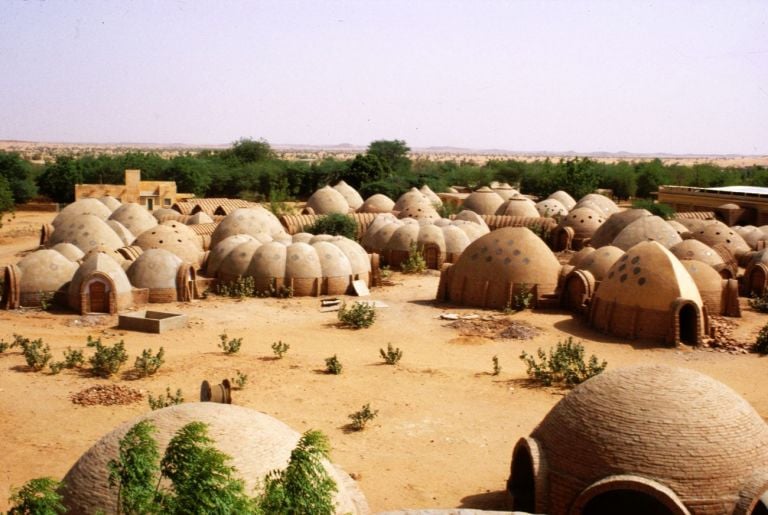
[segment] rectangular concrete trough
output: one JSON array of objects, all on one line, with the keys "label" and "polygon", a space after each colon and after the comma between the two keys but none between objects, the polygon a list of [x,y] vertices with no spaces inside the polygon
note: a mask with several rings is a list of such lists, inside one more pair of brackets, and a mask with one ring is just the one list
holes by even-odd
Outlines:
[{"label": "rectangular concrete trough", "polygon": [[118,327],[121,329],[152,333],[160,333],[174,329],[187,327],[188,323],[188,316],[183,314],[152,311],[147,311],[119,315]]}]

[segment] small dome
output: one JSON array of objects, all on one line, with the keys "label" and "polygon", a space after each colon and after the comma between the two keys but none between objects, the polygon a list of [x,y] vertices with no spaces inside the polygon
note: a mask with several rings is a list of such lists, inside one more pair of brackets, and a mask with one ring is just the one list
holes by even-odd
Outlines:
[{"label": "small dome", "polygon": [[74,245],[70,243],[58,243],[50,248],[60,253],[65,257],[71,261],[76,262],[83,258],[83,256],[86,254]]},{"label": "small dome", "polygon": [[145,208],[135,203],[126,203],[113,212],[109,219],[119,222],[133,234],[138,235],[158,224],[157,219]]},{"label": "small dome", "polygon": [[119,263],[107,254],[100,252],[96,252],[87,256],[75,273],[69,287],[69,293],[70,297],[79,295],[83,282],[96,272],[99,272],[109,276],[113,282],[118,294],[131,292],[131,285],[125,272]]},{"label": "small dome", "polygon": [[554,199],[558,201],[569,211],[574,208],[576,204],[576,200],[570,195],[566,192],[562,190],[559,190],[549,195],[548,199]]},{"label": "small dome", "polygon": [[350,210],[350,206],[344,196],[337,190],[328,186],[326,186],[314,192],[307,201],[306,207],[312,209],[314,213],[319,215],[336,213],[341,214],[347,214]]},{"label": "small dome", "polygon": [[62,220],[63,221],[73,216],[86,215],[92,215],[102,220],[106,220],[113,213],[106,205],[95,198],[84,198],[68,205],[60,211],[58,215],[54,219],[52,223],[56,228]]},{"label": "small dome", "polygon": [[119,200],[111,196],[106,196],[98,199],[101,202],[113,212],[123,204]]},{"label": "small dome", "polygon": [[[103,219],[94,215],[84,214],[85,215],[70,216],[53,231],[48,244],[52,246],[61,243],[70,243],[76,246],[82,251],[86,253],[93,248],[102,246],[115,250],[124,246],[124,242]],[[93,200],[103,206],[99,201]]]},{"label": "small dome", "polygon": [[164,288],[168,289],[176,288],[176,279],[179,268],[182,264],[182,260],[174,254],[164,249],[149,249],[142,253],[130,266],[127,271],[127,275],[132,285],[139,288],[159,289]]},{"label": "small dome", "polygon": [[443,204],[441,199],[429,186],[425,184],[418,190],[435,206],[442,206]]},{"label": "small dome", "polygon": [[159,221],[163,218],[170,216],[175,217],[181,215],[178,211],[168,208],[159,208],[154,210],[151,214]]},{"label": "small dome", "polygon": [[666,220],[667,223],[675,230],[682,239],[688,239],[693,237],[689,229],[684,225],[680,223],[676,220]]},{"label": "small dome", "polygon": [[558,226],[561,227],[571,227],[574,231],[574,237],[578,239],[584,239],[591,238],[596,231],[603,223],[605,219],[602,215],[592,209],[584,207],[576,208],[569,212],[567,216],[562,218]]},{"label": "small dome", "polygon": [[[146,413],[121,425],[103,437],[81,456],[67,473],[63,481],[65,485],[64,503],[70,513],[94,513],[101,511],[112,513],[117,511],[115,489],[109,487],[107,462],[118,457],[120,439],[136,424],[143,419],[152,421],[156,429],[155,436],[161,456],[170,440],[181,427],[192,422],[202,422],[208,425],[207,432],[216,448],[232,458],[230,463],[236,471],[237,476],[245,482],[245,491],[250,494],[270,471],[286,468],[293,449],[300,438],[299,434],[277,419],[252,409],[228,404],[204,402],[200,403],[185,403]],[[364,498],[351,479],[339,468],[324,460],[323,465],[339,489],[334,498],[337,513],[369,513]]]},{"label": "small dome", "polygon": [[721,222],[716,221],[694,231],[692,231],[693,237],[711,247],[718,244],[723,244],[734,256],[738,257],[750,251],[750,247],[739,234]]},{"label": "small dome", "polygon": [[[255,239],[252,235],[240,234],[228,237],[212,248],[206,262],[205,270],[207,275],[211,277],[216,277],[221,264],[232,251],[241,244]],[[271,236],[265,235],[270,241]]]},{"label": "small dome", "polygon": [[533,450],[537,463],[547,464],[534,472],[529,484],[549,494],[535,497],[535,513],[583,513],[583,504],[593,497],[584,495],[591,490],[593,494],[609,492],[656,492],[653,498],[666,500],[665,505],[677,505],[678,509],[666,513],[736,513],[741,494],[752,494],[745,501],[756,501],[768,481],[768,472],[764,465],[768,459],[768,426],[751,406],[733,390],[710,377],[689,369],[645,365],[608,370],[579,385],[557,403],[527,439],[520,440],[515,450],[510,488],[525,487],[514,479],[527,476],[514,468],[533,468],[529,462]]},{"label": "small dome", "polygon": [[[590,272],[596,281],[602,281],[607,275],[612,266],[624,255],[624,251],[620,248],[613,246],[603,246],[588,253],[577,260],[577,264],[573,265],[577,270],[584,270]],[[587,249],[592,247],[584,247]],[[574,261],[572,257],[571,263]],[[576,255],[581,254],[581,251]]]},{"label": "small dome", "polygon": [[123,243],[123,246],[130,246],[135,240],[135,235],[129,230],[119,222],[114,220],[107,220],[106,222],[109,227],[116,233]]},{"label": "small dome", "polygon": [[736,228],[733,229],[745,240],[745,242],[749,245],[751,249],[756,249],[760,241],[768,240],[768,236],[765,232],[758,228],[753,226],[746,226],[748,227]]},{"label": "small dome", "polygon": [[703,302],[709,313],[714,314],[718,314],[722,313],[722,307],[723,279],[718,272],[711,266],[703,262],[694,260],[681,260],[681,262],[694,281],[702,298]]},{"label": "small dome", "polygon": [[187,226],[180,222],[170,221],[158,225],[146,231],[139,235],[134,244],[142,248],[145,252],[150,249],[164,249],[171,252],[177,256],[183,261],[198,266],[201,262],[203,254],[202,244],[200,238]]},{"label": "small dome", "polygon": [[493,191],[497,193],[504,201],[520,196],[520,192],[508,184],[504,183],[494,187],[495,186],[491,185]]},{"label": "small dome", "polygon": [[431,204],[430,200],[416,188],[411,188],[411,189],[399,197],[394,206],[393,211],[401,211],[407,207],[417,204]]},{"label": "small dome", "polygon": [[495,214],[500,215],[538,218],[540,215],[536,203],[525,197],[519,196],[506,199],[497,210]]},{"label": "small dome", "polygon": [[641,216],[626,226],[616,237],[613,241],[613,245],[622,249],[627,250],[642,241],[655,241],[667,248],[672,247],[683,240],[674,229],[661,218],[657,216]]},{"label": "small dome", "polygon": [[483,187],[471,193],[464,201],[462,208],[473,211],[481,215],[495,215],[505,200],[497,193],[487,187]]},{"label": "small dome", "polygon": [[191,225],[210,224],[214,223],[213,218],[203,211],[201,210],[190,216],[186,221],[186,225]]},{"label": "small dome", "polygon": [[633,222],[642,217],[647,217],[652,216],[650,212],[644,209],[627,209],[627,210],[611,214],[600,227],[596,230],[592,236],[590,244],[595,247],[599,247],[607,245],[611,245],[614,240],[623,229]]},{"label": "small dome", "polygon": [[587,207],[594,209],[600,213],[606,218],[612,214],[619,211],[618,207],[612,200],[605,196],[600,194],[590,193],[581,198],[574,208]]},{"label": "small dome", "polygon": [[374,194],[364,201],[360,208],[356,211],[363,213],[391,213],[394,207],[395,202],[385,195],[381,194]]},{"label": "small dome", "polygon": [[268,234],[274,238],[285,235],[284,229],[275,215],[263,207],[260,206],[251,208],[241,208],[237,209],[227,216],[219,225],[211,236],[211,241],[210,245],[212,249],[221,241],[230,236],[238,234],[247,234],[254,236],[260,233],[264,233]]},{"label": "small dome", "polygon": [[28,254],[16,264],[21,272],[19,290],[22,294],[43,292],[48,293],[58,291],[70,281],[79,266],[60,253],[52,249],[43,249]]},{"label": "small dome", "polygon": [[438,292],[438,297],[460,304],[497,309],[504,309],[511,300],[513,289],[524,285],[528,288],[536,288],[538,296],[553,293],[557,285],[560,265],[557,259],[544,242],[529,229],[522,227],[507,227],[489,233],[477,239],[467,247],[453,266],[442,271],[441,278],[441,286],[444,290]]},{"label": "small dome", "polygon": [[363,205],[363,200],[358,191],[341,179],[333,188],[343,196],[347,203],[349,208],[353,210],[359,209]]},{"label": "small dome", "polygon": [[675,245],[669,249],[672,254],[676,256],[679,260],[696,260],[707,264],[718,270],[722,269],[726,264],[720,254],[705,244],[695,239],[687,239]]},{"label": "small dome", "polygon": [[248,239],[239,243],[228,252],[222,255],[220,265],[213,270],[207,269],[208,275],[215,276],[220,280],[226,282],[233,281],[239,278],[249,275],[248,270],[255,253],[263,244],[272,242],[269,236],[261,239],[246,235],[237,235],[227,239],[218,246],[217,249],[228,241],[227,246],[234,244],[235,242],[234,238],[238,238],[247,237]]},{"label": "small dome", "polygon": [[474,223],[482,226],[489,230],[489,228],[487,224],[481,215],[469,210],[462,210],[455,216],[455,220],[466,221]]},{"label": "small dome", "polygon": [[440,219],[440,216],[433,206],[428,203],[419,203],[417,204],[411,204],[399,211],[398,218],[412,218],[421,221],[429,220],[430,221],[434,221]]},{"label": "small dome", "polygon": [[560,217],[565,216],[569,213],[566,207],[559,201],[553,198],[549,198],[535,204],[538,212],[541,217]]}]

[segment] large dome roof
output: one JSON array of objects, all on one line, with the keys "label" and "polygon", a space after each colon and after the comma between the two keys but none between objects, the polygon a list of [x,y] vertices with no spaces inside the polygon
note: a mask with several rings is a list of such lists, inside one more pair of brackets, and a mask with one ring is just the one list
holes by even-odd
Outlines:
[{"label": "large dome roof", "polygon": [[203,257],[203,250],[200,238],[187,226],[181,222],[173,221],[168,221],[151,228],[138,236],[134,244],[146,251],[150,249],[163,249],[169,251],[177,256],[183,261],[195,265],[199,265]]},{"label": "large dome roof", "polygon": [[[540,214],[536,204],[531,200],[526,197],[518,196],[505,200],[497,210],[495,214],[500,215],[538,218]],[[555,216],[552,214],[548,216]]]},{"label": "large dome roof", "polygon": [[603,215],[592,209],[585,207],[577,207],[568,213],[568,215],[562,218],[558,226],[561,227],[569,227],[573,229],[575,238],[580,239],[590,238],[603,223],[605,219]]},{"label": "large dome roof", "polygon": [[643,241],[655,241],[667,248],[671,247],[682,241],[682,239],[672,226],[658,216],[641,216],[622,229],[613,241],[613,245],[622,249],[626,250]]},{"label": "large dome roof", "polygon": [[611,214],[599,228],[594,233],[589,244],[595,247],[599,247],[612,244],[614,240],[622,230],[637,219],[642,217],[651,216],[650,212],[644,209],[627,209],[627,210]]},{"label": "large dome roof", "polygon": [[586,247],[574,256],[574,258],[583,252],[585,253],[577,260],[571,259],[572,263],[577,270],[582,270],[590,272],[596,281],[602,281],[607,276],[610,269],[624,254],[623,250],[614,246],[604,246],[597,249]]},{"label": "large dome roof", "polygon": [[385,195],[381,194],[374,194],[366,199],[357,212],[366,213],[391,213],[395,205],[394,201]]},{"label": "large dome roof", "polygon": [[158,224],[157,219],[145,208],[135,203],[128,203],[121,206],[113,212],[109,219],[114,220],[120,223],[134,235],[138,235]]},{"label": "large dome roof", "polygon": [[314,211],[314,213],[319,215],[336,213],[341,214],[347,214],[350,210],[350,206],[342,193],[331,187],[326,185],[313,193],[308,200],[306,206]]},{"label": "large dome roof", "polygon": [[105,221],[110,216],[112,212],[106,205],[95,198],[84,198],[68,205],[62,209],[52,222],[53,226],[58,226],[60,222],[72,216],[87,215],[93,215]]},{"label": "large dome roof", "polygon": [[692,231],[693,237],[711,247],[717,244],[722,244],[730,250],[733,255],[737,257],[745,254],[750,251],[750,247],[739,234],[732,229],[721,222],[716,221]]},{"label": "large dome roof", "polygon": [[641,483],[649,480],[665,486],[693,513],[732,513],[741,493],[749,493],[749,488],[764,488],[768,480],[768,426],[748,403],[727,386],[703,374],[687,369],[662,366],[636,366],[606,371],[580,385],[559,401],[532,433],[546,468],[536,480],[545,481],[546,496],[536,500],[536,512],[568,513],[577,497],[591,485],[610,477],[636,478]]},{"label": "large dome roof", "polygon": [[438,206],[442,206],[443,203],[442,200],[428,185],[424,184],[419,190],[433,205]]},{"label": "large dome roof", "polygon": [[[96,247],[105,247],[115,250],[124,246],[124,242],[102,218],[88,214],[73,216],[68,216],[53,232],[48,243],[49,247],[64,242],[73,244],[85,253]],[[106,209],[101,203],[93,199],[97,203]]]},{"label": "large dome roof", "polygon": [[75,273],[69,285],[69,293],[70,297],[79,295],[81,291],[83,282],[96,272],[102,273],[110,277],[118,294],[123,294],[131,292],[131,285],[125,272],[121,266],[113,258],[106,254],[101,252],[94,252],[85,258],[83,262]]},{"label": "large dome roof", "polygon": [[72,279],[79,265],[55,250],[49,249],[42,249],[29,254],[19,261],[17,265],[21,273],[18,290],[22,293],[55,292],[67,284]]},{"label": "large dome roof", "polygon": [[395,203],[393,210],[396,211],[401,211],[407,207],[419,204],[427,204],[432,205],[428,197],[415,188],[411,188],[410,190],[401,195]]},{"label": "large dome roof", "polygon": [[149,249],[142,253],[130,266],[127,271],[127,275],[132,285],[139,288],[148,288],[152,289],[169,288],[176,288],[176,279],[179,268],[182,264],[182,259],[167,250],[161,249]]},{"label": "large dome roof", "polygon": [[211,241],[210,245],[212,249],[221,241],[230,236],[238,234],[248,234],[254,236],[260,233],[264,233],[268,234],[274,238],[280,236],[285,236],[285,232],[283,227],[273,213],[262,207],[257,207],[236,209],[223,220],[211,236]]},{"label": "large dome roof", "polygon": [[[109,487],[107,462],[117,457],[119,450],[119,441],[131,427],[142,420],[151,420],[156,428],[155,438],[162,455],[170,440],[181,427],[192,422],[202,422],[208,425],[208,435],[213,441],[217,449],[231,457],[230,463],[236,470],[237,476],[245,481],[246,492],[251,493],[271,470],[286,468],[291,452],[301,436],[285,424],[270,416],[248,408],[219,403],[207,402],[202,403],[186,403],[150,412],[123,424],[103,437],[81,456],[65,476],[65,504],[72,513],[95,513],[100,510],[110,513],[116,512],[116,490]],[[338,492],[335,497],[337,513],[368,513],[368,508],[364,498],[351,479],[342,470],[328,462],[324,462],[325,468],[337,484]]]},{"label": "large dome roof", "polygon": [[588,207],[597,211],[607,218],[612,214],[618,212],[619,210],[618,206],[609,198],[600,194],[592,193],[586,195],[580,199],[574,207],[574,208],[584,207]]},{"label": "large dome roof", "polygon": [[572,196],[563,190],[559,190],[549,195],[548,199],[554,199],[558,201],[569,211],[574,208],[576,204],[576,200]]},{"label": "large dome roof", "polygon": [[558,217],[567,216],[568,210],[561,202],[554,198],[548,198],[537,203],[536,204],[536,208],[540,216],[545,217]]},{"label": "large dome roof", "polygon": [[341,180],[332,188],[342,194],[348,205],[352,210],[357,210],[363,204],[363,200],[358,191],[351,186],[346,183],[345,181]]},{"label": "large dome roof", "polygon": [[482,215],[494,215],[505,201],[499,194],[487,187],[483,187],[471,193],[464,201],[462,209],[470,210]]},{"label": "large dome roof", "polygon": [[721,255],[710,247],[698,240],[694,239],[688,239],[680,242],[669,249],[671,253],[681,260],[697,260],[708,264],[719,271],[727,266]]}]

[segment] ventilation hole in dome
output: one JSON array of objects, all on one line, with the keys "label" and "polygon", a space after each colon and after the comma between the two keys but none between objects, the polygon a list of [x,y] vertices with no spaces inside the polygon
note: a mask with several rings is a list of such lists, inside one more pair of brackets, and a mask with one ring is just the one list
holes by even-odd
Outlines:
[{"label": "ventilation hole in dome", "polygon": [[514,244],[514,240],[510,239],[511,240],[507,240],[507,242],[506,242],[508,246],[510,246]]},{"label": "ventilation hole in dome", "polygon": [[524,265],[525,263],[527,266],[530,262],[530,259],[528,257],[524,257],[522,261]]},{"label": "ventilation hole in dome", "polygon": [[590,219],[592,219],[592,216],[590,215],[587,217]]},{"label": "ventilation hole in dome", "polygon": [[583,224],[585,221],[584,219],[580,219],[582,220],[579,222]]},{"label": "ventilation hole in dome", "polygon": [[638,285],[643,286],[646,282],[646,278],[642,277],[638,279]]},{"label": "ventilation hole in dome", "polygon": [[486,262],[491,262],[493,258],[491,257],[493,256],[487,256],[485,259]]},{"label": "ventilation hole in dome", "polygon": [[731,242],[731,240],[730,239],[726,239],[726,243],[730,244]]},{"label": "ventilation hole in dome", "polygon": [[640,273],[641,272],[641,268],[640,267],[636,267],[633,269],[633,273],[636,275]]},{"label": "ventilation hole in dome", "polygon": [[506,264],[510,264],[511,262],[511,258],[507,257],[504,259],[504,263]]},{"label": "ventilation hole in dome", "polygon": [[640,258],[639,256],[635,256],[631,261],[632,264],[637,264],[639,262]]},{"label": "ventilation hole in dome", "polygon": [[246,257],[247,253],[245,252],[241,252],[240,255],[240,257],[244,257],[242,258]]},{"label": "ventilation hole in dome", "polygon": [[521,253],[522,252],[518,249],[516,249],[513,251],[513,255],[516,256],[520,255]]},{"label": "ventilation hole in dome", "polygon": [[159,240],[159,244],[163,244],[165,242],[163,240]]},{"label": "ventilation hole in dome", "polygon": [[619,267],[619,271],[624,271],[626,268],[626,264],[623,264]]},{"label": "ventilation hole in dome", "polygon": [[615,274],[615,272],[610,272],[609,276],[608,277],[609,279],[613,278],[613,277]]},{"label": "ventilation hole in dome", "polygon": [[473,260],[477,260],[478,258],[478,254],[476,253],[472,255],[471,254],[471,259]]},{"label": "ventilation hole in dome", "polygon": [[150,234],[155,235],[156,233],[156,231],[152,231],[152,233]]},{"label": "ventilation hole in dome", "polygon": [[716,233],[716,235],[720,235],[721,234],[718,230]]},{"label": "ventilation hole in dome", "polygon": [[620,258],[621,261],[625,261],[629,256],[626,254],[624,255]]},{"label": "ventilation hole in dome", "polygon": [[622,283],[625,282],[628,277],[628,275],[626,274],[622,274],[620,278],[620,280]]}]

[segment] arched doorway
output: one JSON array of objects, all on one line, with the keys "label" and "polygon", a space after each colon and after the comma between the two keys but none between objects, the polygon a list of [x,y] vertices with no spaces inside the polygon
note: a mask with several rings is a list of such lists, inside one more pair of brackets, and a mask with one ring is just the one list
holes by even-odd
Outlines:
[{"label": "arched doorway", "polygon": [[600,494],[590,499],[581,511],[581,515],[674,515],[674,512],[670,508],[657,498],[649,494],[637,491],[625,489],[617,489]]},{"label": "arched doorway", "polygon": [[691,303],[687,303],[680,308],[678,312],[679,337],[679,341],[686,345],[698,345],[698,312],[695,306]]},{"label": "arched doorway", "polygon": [[95,313],[110,313],[109,298],[109,292],[107,286],[103,281],[95,280],[88,285],[88,291],[89,307],[88,312]]},{"label": "arched doorway", "polygon": [[518,444],[513,454],[512,468],[508,488],[513,500],[512,510],[517,511],[528,512],[532,513],[536,511],[535,486],[535,476],[533,462],[531,454],[527,446]]},{"label": "arched doorway", "polygon": [[438,270],[442,264],[440,261],[440,250],[438,246],[433,244],[429,244],[424,246],[423,251],[425,262],[428,269]]}]

